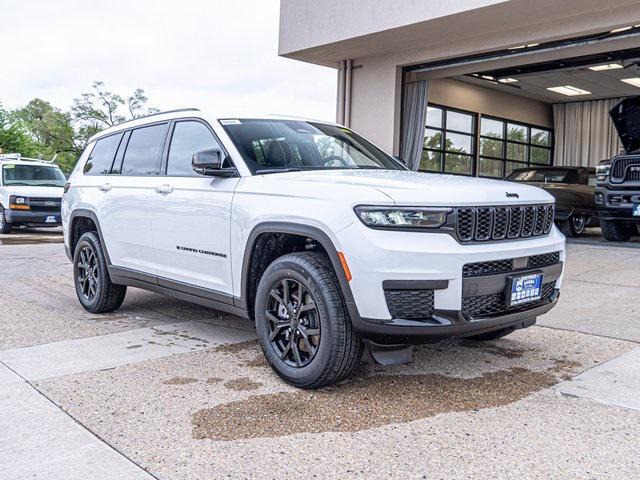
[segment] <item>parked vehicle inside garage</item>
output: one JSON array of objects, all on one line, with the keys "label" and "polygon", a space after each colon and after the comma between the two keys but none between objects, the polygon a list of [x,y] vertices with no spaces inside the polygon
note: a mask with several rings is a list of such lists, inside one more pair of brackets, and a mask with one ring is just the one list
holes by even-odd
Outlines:
[{"label": "parked vehicle inside garage", "polygon": [[503,181],[413,172],[349,129],[336,124],[282,117],[219,118],[188,109],[149,116],[107,129],[92,138],[65,187],[62,210],[65,246],[73,265],[76,293],[83,307],[94,314],[113,311],[123,303],[127,286],[144,288],[208,306],[254,320],[260,344],[269,363],[284,380],[301,388],[317,388],[340,381],[355,370],[367,341],[374,359],[385,364],[408,361],[412,345],[454,336],[482,340],[495,339],[534,324],[537,316],[551,310],[558,300],[565,255],[565,238],[554,226],[554,198],[542,189]]},{"label": "parked vehicle inside garage", "polygon": [[61,222],[61,199],[66,178],[64,174],[57,165],[37,159],[29,159],[16,154],[0,155],[0,233],[10,233],[13,227],[22,226],[49,227],[59,226]]},{"label": "parked vehicle inside garage", "polygon": [[523,182],[537,186],[544,189],[554,196],[556,200],[556,208],[555,221],[565,236],[572,237],[581,235],[586,227],[599,226],[599,217],[594,198],[595,190],[595,169],[584,167],[537,167],[516,169],[505,179],[509,181]]},{"label": "parked vehicle inside garage", "polygon": [[625,153],[599,163],[597,167],[597,185],[595,201],[598,207],[603,235],[609,241],[627,241],[634,235],[640,233],[638,229],[640,225],[640,96],[626,98],[618,103],[610,112],[611,117],[624,147]]}]

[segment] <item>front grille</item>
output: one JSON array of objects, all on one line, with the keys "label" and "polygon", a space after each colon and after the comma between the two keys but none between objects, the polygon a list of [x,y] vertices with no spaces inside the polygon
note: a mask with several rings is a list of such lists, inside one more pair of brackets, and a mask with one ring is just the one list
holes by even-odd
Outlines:
[{"label": "front grille", "polygon": [[631,166],[640,166],[640,157],[621,157],[614,160],[611,171],[611,179],[619,182],[624,180],[631,181],[640,181],[640,171],[631,171]]},{"label": "front grille", "polygon": [[495,241],[534,237],[548,234],[552,226],[554,218],[554,204],[549,204],[538,205],[495,207],[461,207],[455,209],[455,216],[456,220],[455,233],[459,241],[463,243],[472,242]]},{"label": "front grille", "polygon": [[[465,264],[463,267],[463,277],[472,277],[476,276],[497,274],[504,273],[508,273],[515,270],[514,265],[514,259],[497,260]],[[557,264],[560,260],[560,252],[552,252],[550,253],[527,257],[526,268],[537,268]]]},{"label": "front grille", "polygon": [[[507,313],[512,310],[522,309],[522,306],[510,308],[506,305],[505,292],[495,294],[463,297],[462,302],[462,315],[468,319],[482,317],[487,317]],[[527,305],[528,307],[532,308],[543,302],[548,301],[554,292],[555,286],[555,282],[549,282],[542,285],[542,289],[541,300]]]},{"label": "front grille", "polygon": [[417,320],[420,319],[426,319],[432,317],[434,312],[434,291],[430,289],[420,289],[416,290],[385,290],[385,297],[390,314],[392,318]]},{"label": "front grille", "polygon": [[49,212],[56,213],[60,213],[61,209],[61,198],[47,198],[31,197],[27,200],[32,211]]}]

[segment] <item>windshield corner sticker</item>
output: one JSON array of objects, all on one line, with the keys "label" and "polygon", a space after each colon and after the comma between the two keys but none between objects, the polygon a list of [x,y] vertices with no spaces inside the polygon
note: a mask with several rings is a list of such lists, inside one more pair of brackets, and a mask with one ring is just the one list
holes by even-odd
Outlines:
[{"label": "windshield corner sticker", "polygon": [[223,119],[225,120],[220,120],[220,123],[223,125],[239,125],[241,124],[240,120],[236,119]]},{"label": "windshield corner sticker", "polygon": [[177,245],[176,248],[178,251],[189,252],[205,255],[213,256],[222,258],[226,258],[227,256],[228,255],[222,253],[210,251],[188,247]]}]

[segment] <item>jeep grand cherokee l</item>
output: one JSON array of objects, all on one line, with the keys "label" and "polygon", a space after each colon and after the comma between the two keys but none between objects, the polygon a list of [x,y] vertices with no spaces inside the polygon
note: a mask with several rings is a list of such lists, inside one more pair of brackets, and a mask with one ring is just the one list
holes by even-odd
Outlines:
[{"label": "jeep grand cherokee l", "polygon": [[367,343],[375,360],[385,364],[407,361],[411,345],[455,336],[491,340],[528,326],[557,303],[565,256],[565,238],[554,225],[554,198],[540,188],[500,181],[413,172],[349,129],[336,124],[281,117],[255,118],[216,117],[191,109],[158,114],[107,129],[91,139],[69,181],[63,199],[63,221],[66,251],[73,262],[75,287],[80,302],[90,313],[110,312],[121,306],[128,286],[148,289],[252,319],[265,357],[278,375],[296,387],[315,388],[341,381],[355,369]]}]

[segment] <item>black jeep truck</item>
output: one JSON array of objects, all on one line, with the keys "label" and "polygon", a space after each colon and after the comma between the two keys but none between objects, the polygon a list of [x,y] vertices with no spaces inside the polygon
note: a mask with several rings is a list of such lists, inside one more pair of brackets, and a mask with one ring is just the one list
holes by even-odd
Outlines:
[{"label": "black jeep truck", "polygon": [[603,236],[610,241],[627,241],[634,235],[639,234],[640,216],[640,95],[623,99],[609,112],[623,145],[625,152],[609,160],[602,161],[597,165],[595,201],[598,208]]}]

